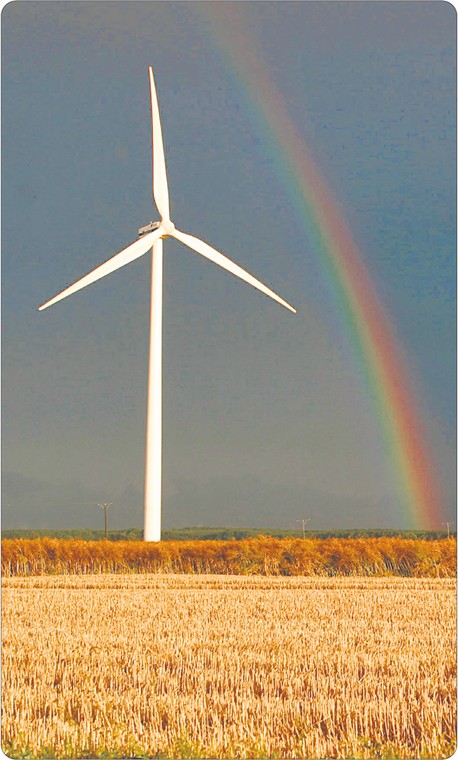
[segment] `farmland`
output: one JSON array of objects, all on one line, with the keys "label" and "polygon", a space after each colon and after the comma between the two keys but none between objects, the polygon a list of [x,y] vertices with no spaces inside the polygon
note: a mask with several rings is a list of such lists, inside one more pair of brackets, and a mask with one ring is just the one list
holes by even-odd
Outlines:
[{"label": "farmland", "polygon": [[450,577],[365,577],[340,574],[311,576],[130,573],[14,575],[3,579],[3,749],[10,757],[315,758],[446,758],[455,748],[455,581]]}]

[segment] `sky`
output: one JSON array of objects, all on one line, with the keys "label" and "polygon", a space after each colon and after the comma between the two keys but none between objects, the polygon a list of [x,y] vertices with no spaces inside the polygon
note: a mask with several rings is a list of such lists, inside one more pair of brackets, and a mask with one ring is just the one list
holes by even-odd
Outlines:
[{"label": "sky", "polygon": [[[163,527],[199,525],[297,529],[305,517],[309,529],[442,527],[444,520],[454,520],[456,500],[456,346],[455,9],[447,2],[75,2],[19,1],[4,6],[2,17],[3,226],[2,519],[4,528],[92,528],[104,526],[98,502],[111,502],[109,528],[142,527],[143,515],[150,254],[41,313],[37,307],[136,239],[138,228],[159,217],[151,196],[151,132],[147,67],[154,67],[166,154],[172,218],[179,229],[201,237],[259,278],[298,310],[296,316],[172,239],[164,243],[163,418]],[[312,214],[298,188],[299,167],[288,161],[288,135],[282,124],[292,126],[299,150],[306,151],[345,222],[382,309],[406,369],[405,396],[419,409],[421,441],[441,499],[428,527],[398,473],[398,455],[388,438],[368,375],[368,356],[359,350],[344,313],[338,279],[329,276],[329,251],[318,250]]]}]

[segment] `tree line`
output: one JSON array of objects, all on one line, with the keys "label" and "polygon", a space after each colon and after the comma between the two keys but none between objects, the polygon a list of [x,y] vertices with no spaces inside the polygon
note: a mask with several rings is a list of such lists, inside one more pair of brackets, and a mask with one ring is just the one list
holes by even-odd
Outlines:
[{"label": "tree line", "polygon": [[[162,531],[162,541],[208,540],[242,540],[246,538],[255,538],[261,535],[279,538],[303,537],[302,530],[286,530],[262,528],[194,527],[185,527]],[[448,535],[447,530],[437,530],[431,531],[421,530],[379,529],[356,529],[321,530],[317,531],[307,530],[304,535],[308,538],[318,539],[337,538],[366,538],[399,537],[408,539],[435,540],[445,539]],[[65,529],[60,530],[38,529],[9,529],[2,531],[2,537],[10,539],[19,538],[26,539],[43,538],[78,539],[90,541],[104,540],[104,531],[97,529]],[[138,541],[143,540],[143,530],[139,528],[128,528],[108,531],[108,540],[113,541]],[[456,538],[456,531],[450,531],[450,537]]]}]

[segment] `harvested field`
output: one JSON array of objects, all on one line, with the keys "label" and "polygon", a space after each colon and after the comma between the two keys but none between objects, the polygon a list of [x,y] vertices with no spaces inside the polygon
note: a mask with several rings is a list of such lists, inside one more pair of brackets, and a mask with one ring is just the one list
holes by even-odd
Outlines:
[{"label": "harvested field", "polygon": [[3,749],[9,757],[53,757],[286,758],[442,758],[451,755],[455,746],[455,584],[451,578],[346,578],[185,575],[99,575],[5,577],[3,596]]}]

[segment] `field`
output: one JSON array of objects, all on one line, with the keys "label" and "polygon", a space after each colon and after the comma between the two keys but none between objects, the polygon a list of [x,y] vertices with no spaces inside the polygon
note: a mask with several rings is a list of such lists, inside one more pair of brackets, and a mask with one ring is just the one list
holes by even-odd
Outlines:
[{"label": "field", "polygon": [[442,758],[452,755],[455,745],[455,583],[453,578],[232,576],[157,574],[47,575],[3,578],[3,751],[11,757],[328,758]]}]

